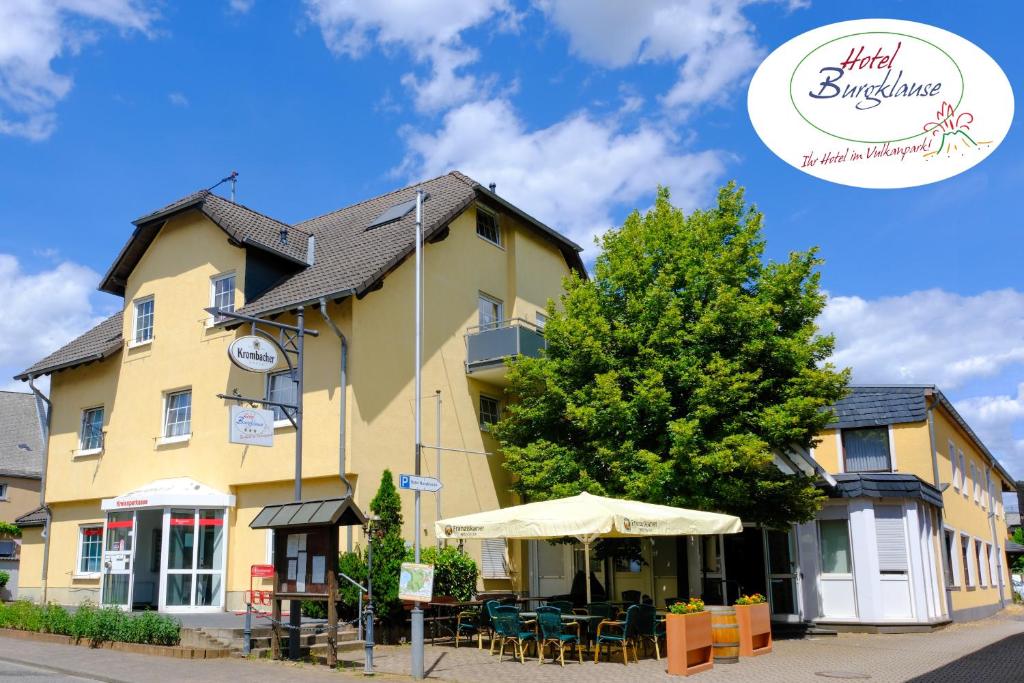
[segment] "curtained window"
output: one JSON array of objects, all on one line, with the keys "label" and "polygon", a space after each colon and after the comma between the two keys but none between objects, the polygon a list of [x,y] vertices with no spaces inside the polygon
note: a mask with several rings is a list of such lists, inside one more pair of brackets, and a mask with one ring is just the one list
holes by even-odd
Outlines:
[{"label": "curtained window", "polygon": [[845,472],[874,472],[891,471],[891,465],[888,434],[888,428],[883,426],[842,430],[845,468]]}]

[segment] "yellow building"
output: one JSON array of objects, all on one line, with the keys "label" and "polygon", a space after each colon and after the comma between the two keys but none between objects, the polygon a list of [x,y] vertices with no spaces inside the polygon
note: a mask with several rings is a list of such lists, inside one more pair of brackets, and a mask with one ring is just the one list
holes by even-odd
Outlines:
[{"label": "yellow building", "polygon": [[[539,352],[548,302],[560,295],[562,279],[573,271],[584,273],[578,246],[466,176],[455,172],[290,226],[204,190],[134,221],[135,230],[101,282],[101,290],[123,297],[124,309],[18,376],[26,382],[50,374],[52,406],[44,482],[47,509],[26,527],[21,576],[21,595],[71,604],[84,600],[181,612],[239,609],[250,584],[250,566],[268,561],[269,533],[248,526],[263,506],[293,499],[295,430],[282,412],[276,415],[272,448],[229,444],[229,402],[216,396],[233,392],[288,403],[296,392],[289,372],[249,373],[228,363],[227,345],[249,329],[234,329],[204,310],[213,307],[294,324],[301,305],[306,325],[320,334],[305,341],[302,491],[305,500],[344,495],[350,482],[357,505],[366,510],[386,467],[396,474],[413,468],[413,202],[417,188],[425,191],[423,388],[426,393],[423,440],[466,451],[495,452],[488,427],[502,412],[505,355]],[[421,529],[412,529],[412,495],[402,492],[407,539],[418,533],[430,545],[435,517],[472,513],[512,503],[507,476],[497,456],[428,451],[422,473],[444,478],[439,502],[425,494]],[[482,564],[485,587],[511,587],[521,566],[519,546],[468,546]]]}]

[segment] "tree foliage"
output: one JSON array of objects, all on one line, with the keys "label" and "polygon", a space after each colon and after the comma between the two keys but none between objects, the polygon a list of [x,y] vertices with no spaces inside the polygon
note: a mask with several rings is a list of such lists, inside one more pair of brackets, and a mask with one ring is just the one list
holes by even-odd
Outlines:
[{"label": "tree foliage", "polygon": [[763,215],[745,203],[743,190],[731,183],[720,190],[716,206],[687,215],[670,203],[669,190],[660,187],[654,207],[644,215],[636,212],[601,238],[593,279],[569,276],[559,307],[550,302],[545,333],[549,345],[544,358],[518,358],[509,362],[511,406],[496,429],[517,492],[535,501],[583,492],[719,511],[775,526],[812,518],[821,500],[810,477],[784,475],[773,465],[773,450],[793,444],[808,448],[829,419],[828,407],[843,396],[849,375],[825,362],[834,349],[833,337],[819,335],[815,322],[826,301],[820,290],[817,251],[793,252],[784,262],[764,262]]},{"label": "tree foliage", "polygon": [[401,534],[402,520],[401,501],[393,480],[393,475],[389,469],[385,469],[377,492],[370,504],[370,511],[380,519],[373,523],[370,544],[372,545],[373,561],[372,569],[373,597],[377,613],[385,618],[394,617],[401,612],[401,604],[398,598],[398,587],[401,564],[406,556],[405,543]]}]

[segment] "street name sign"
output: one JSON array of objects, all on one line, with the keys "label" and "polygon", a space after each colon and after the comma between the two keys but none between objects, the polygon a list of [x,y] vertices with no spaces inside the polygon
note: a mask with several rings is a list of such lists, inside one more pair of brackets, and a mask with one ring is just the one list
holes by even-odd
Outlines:
[{"label": "street name sign", "polygon": [[399,488],[408,490],[428,492],[438,492],[442,487],[441,481],[433,477],[429,477],[405,474],[400,474],[399,479]]}]

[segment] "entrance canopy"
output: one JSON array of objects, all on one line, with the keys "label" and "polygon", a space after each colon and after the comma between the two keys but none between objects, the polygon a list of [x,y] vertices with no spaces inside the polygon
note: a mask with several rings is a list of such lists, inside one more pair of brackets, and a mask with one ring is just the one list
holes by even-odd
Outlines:
[{"label": "entrance canopy", "polygon": [[742,532],[742,521],[735,516],[597,496],[585,492],[573,497],[538,502],[436,521],[435,531],[438,538],[459,538],[550,539],[574,537],[584,544],[585,579],[587,602],[591,602],[590,560],[589,545],[601,537],[619,537],[709,535]]},{"label": "entrance canopy", "polygon": [[573,497],[538,502],[436,521],[435,530],[438,538],[459,538],[553,539],[567,537],[586,538],[697,535],[739,533],[742,529],[741,520],[735,516],[598,496],[582,493]]},{"label": "entrance canopy", "polygon": [[235,496],[219,491],[187,477],[157,479],[134,490],[113,498],[102,499],[101,510],[107,511],[125,509],[170,507],[172,506],[214,508],[235,507]]}]

